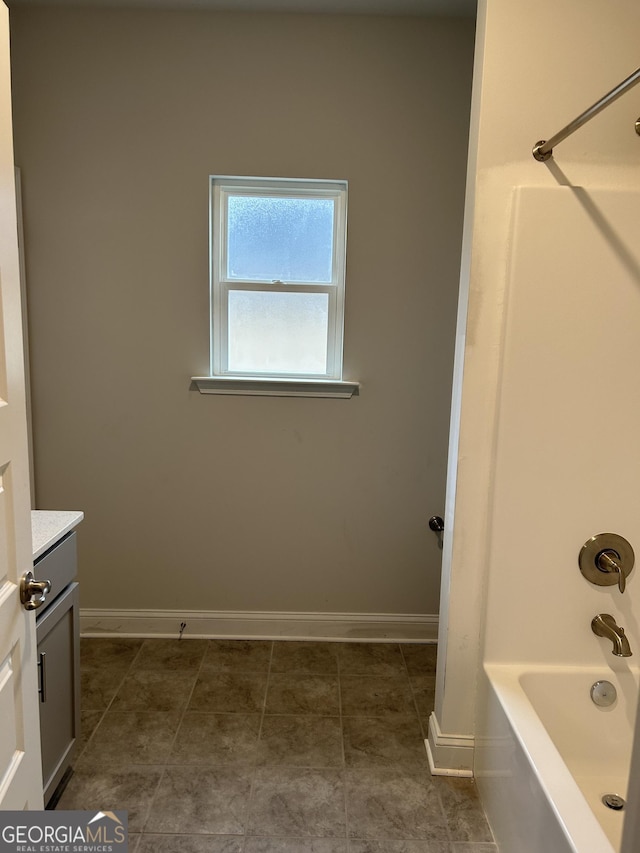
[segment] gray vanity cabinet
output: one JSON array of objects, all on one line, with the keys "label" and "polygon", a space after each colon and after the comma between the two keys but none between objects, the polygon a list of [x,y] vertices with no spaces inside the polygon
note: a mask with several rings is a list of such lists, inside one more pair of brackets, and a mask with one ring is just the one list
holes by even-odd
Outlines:
[{"label": "gray vanity cabinet", "polygon": [[76,556],[76,534],[71,532],[34,562],[34,573],[38,580],[50,580],[52,587],[44,605],[38,612],[36,622],[42,762],[45,806],[49,801],[71,765],[80,731],[79,625],[79,585],[75,581],[77,565]]}]

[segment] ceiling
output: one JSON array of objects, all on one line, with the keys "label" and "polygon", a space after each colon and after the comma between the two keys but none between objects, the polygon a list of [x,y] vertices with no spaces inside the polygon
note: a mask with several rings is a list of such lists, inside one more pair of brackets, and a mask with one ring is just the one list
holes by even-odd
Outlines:
[{"label": "ceiling", "polygon": [[8,7],[41,6],[111,7],[193,9],[207,9],[223,11],[237,11],[288,12],[326,14],[356,14],[434,16],[458,16],[475,17],[476,7],[476,0],[6,0]]}]

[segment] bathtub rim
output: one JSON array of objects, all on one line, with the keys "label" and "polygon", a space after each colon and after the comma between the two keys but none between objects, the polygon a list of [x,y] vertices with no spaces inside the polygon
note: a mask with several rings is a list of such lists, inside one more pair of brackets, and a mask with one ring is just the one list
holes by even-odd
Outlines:
[{"label": "bathtub rim", "polygon": [[539,717],[520,680],[521,676],[528,673],[544,674],[549,672],[575,675],[577,670],[583,673],[602,673],[602,667],[591,665],[582,666],[499,663],[484,662],[483,667],[490,687],[494,692],[516,740],[520,747],[570,847],[576,853],[617,853]]}]

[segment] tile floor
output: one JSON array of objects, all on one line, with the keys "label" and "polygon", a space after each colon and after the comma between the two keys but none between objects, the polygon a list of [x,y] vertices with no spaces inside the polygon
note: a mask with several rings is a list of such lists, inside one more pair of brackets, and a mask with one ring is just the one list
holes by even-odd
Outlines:
[{"label": "tile floor", "polygon": [[83,741],[74,765],[75,771],[56,808],[63,809],[128,809],[131,853],[498,853],[471,780],[430,776],[423,740],[433,703],[436,649],[435,645],[267,641],[83,639],[81,643]]}]

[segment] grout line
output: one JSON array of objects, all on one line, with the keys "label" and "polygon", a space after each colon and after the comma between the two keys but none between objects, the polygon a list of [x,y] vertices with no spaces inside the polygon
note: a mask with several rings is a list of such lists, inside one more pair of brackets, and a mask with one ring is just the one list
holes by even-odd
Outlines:
[{"label": "grout line", "polygon": [[440,795],[439,786],[434,784],[435,793],[445,825],[445,828],[450,848],[453,851],[454,840],[452,836],[448,815],[443,803]]},{"label": "grout line", "polygon": [[137,845],[139,846],[152,811],[154,802],[165,774],[166,770],[166,766],[158,765],[161,771],[154,792],[150,798],[145,818],[141,825],[140,834],[139,832],[140,838]]},{"label": "grout line", "polygon": [[266,711],[267,699],[272,668],[275,646],[275,642],[271,641],[271,648],[267,672],[267,676],[263,700],[260,723],[255,748],[255,753],[252,770],[251,782],[246,812],[246,820],[244,832],[243,851],[247,843],[249,824],[252,814],[256,784],[259,766],[258,760],[258,756]]},{"label": "grout line", "polygon": [[345,834],[347,849],[349,848],[349,816],[347,786],[347,770],[344,737],[344,720],[342,702],[342,672],[340,650],[339,648],[336,657],[338,692],[338,702],[341,740],[342,762],[342,775],[344,804],[345,824]]},{"label": "grout line", "polygon": [[420,712],[417,701],[413,684],[406,659],[401,644],[400,646],[400,650],[407,673],[407,677],[412,697],[413,704],[417,719],[419,729],[423,739],[426,737],[423,726]]},{"label": "grout line", "polygon": [[[109,701],[104,709],[100,709],[82,708],[82,702],[81,700],[80,715],[83,712],[98,711],[102,713],[92,732],[91,736],[89,737],[82,750],[75,755],[74,760],[74,764],[79,761],[86,751],[93,740],[98,729],[101,725],[107,712],[109,711],[125,680],[131,671],[134,663],[141,651],[144,641],[143,640],[124,673],[122,678],[115,689]],[[82,670],[82,656],[80,653],[80,670]]]},{"label": "grout line", "polygon": [[[412,678],[402,647],[400,643],[400,650],[406,667],[408,680],[412,696],[414,706],[417,717],[418,723],[423,740],[428,739],[428,730],[425,730],[422,717],[416,696],[416,690],[419,688],[414,688],[414,684]],[[423,677],[430,677],[428,674]]]},{"label": "grout line", "polygon": [[104,712],[106,714],[111,708],[115,699],[123,686],[124,682],[131,672],[133,664],[140,653],[142,647],[142,643],[140,648],[130,663],[122,678],[112,696]]},{"label": "grout line", "polygon": [[179,718],[171,744],[167,754],[167,759],[161,766],[161,771],[156,788],[150,800],[146,817],[142,825],[138,846],[142,843],[142,839],[153,808],[154,802],[156,797],[169,765],[169,760],[175,744],[177,737],[197,683],[198,677],[202,669],[204,660],[206,656],[210,641],[208,641],[201,659],[200,664],[195,674],[192,686]]},{"label": "grout line", "polygon": [[271,641],[271,650],[269,658],[265,688],[262,703],[261,717],[258,735],[258,744],[261,738],[266,712],[267,698],[269,690],[274,652],[274,641]]},{"label": "grout line", "polygon": [[180,715],[168,754],[169,757],[173,751],[177,738],[178,733],[181,727],[187,711],[200,675],[202,671],[205,658],[211,641],[207,641],[207,646],[206,646],[194,678],[192,686]]}]

